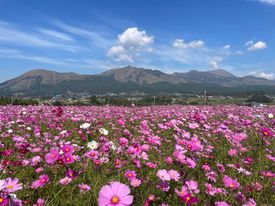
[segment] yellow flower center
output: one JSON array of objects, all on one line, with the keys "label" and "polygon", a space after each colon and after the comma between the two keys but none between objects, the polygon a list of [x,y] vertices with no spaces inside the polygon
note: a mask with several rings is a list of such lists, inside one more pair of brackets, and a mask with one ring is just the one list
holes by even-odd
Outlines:
[{"label": "yellow flower center", "polygon": [[112,197],[111,201],[113,201],[111,202],[115,204],[119,202],[119,198],[117,196],[113,196],[115,197]]},{"label": "yellow flower center", "polygon": [[47,180],[43,179],[40,181],[44,183],[44,182]]},{"label": "yellow flower center", "polygon": [[69,148],[64,149],[66,150],[67,153],[69,150]]},{"label": "yellow flower center", "polygon": [[190,197],[186,197],[186,202],[188,202],[191,198]]},{"label": "yellow flower center", "polygon": [[3,201],[3,198],[0,197],[0,203],[4,202]]},{"label": "yellow flower center", "polygon": [[67,162],[71,160],[70,159],[68,156],[66,159]]},{"label": "yellow flower center", "polygon": [[268,134],[269,133],[265,131],[264,134],[265,135],[267,136]]},{"label": "yellow flower center", "polygon": [[230,184],[229,187],[232,188],[235,186],[232,184]]},{"label": "yellow flower center", "polygon": [[12,189],[14,187],[12,185],[8,185],[7,187],[8,189]]}]

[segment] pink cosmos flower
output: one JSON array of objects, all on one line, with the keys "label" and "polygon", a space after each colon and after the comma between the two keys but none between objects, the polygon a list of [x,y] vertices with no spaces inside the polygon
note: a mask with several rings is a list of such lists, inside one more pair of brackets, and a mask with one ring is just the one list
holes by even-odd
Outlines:
[{"label": "pink cosmos flower", "polygon": [[106,185],[102,187],[99,193],[99,195],[98,202],[99,206],[130,206],[133,202],[133,197],[132,195],[128,195],[130,194],[130,190],[128,186],[119,182],[113,182],[109,184],[111,185]]},{"label": "pink cosmos flower", "polygon": [[272,178],[275,177],[275,173],[274,173],[271,171],[262,171],[261,173],[263,176]]},{"label": "pink cosmos flower", "polygon": [[46,163],[50,164],[54,164],[54,162],[58,160],[60,156],[59,153],[59,151],[57,150],[51,150],[49,154],[48,152],[45,156],[45,159]]},{"label": "pink cosmos flower", "polygon": [[150,168],[156,168],[157,166],[157,165],[151,162],[146,162],[146,166],[148,166]]},{"label": "pink cosmos flower", "polygon": [[2,191],[5,187],[5,180],[0,180],[0,191]]},{"label": "pink cosmos flower", "polygon": [[198,201],[198,198],[194,197],[190,194],[185,194],[187,195],[180,196],[180,199],[188,206],[192,204],[194,204],[198,203],[199,199]]},{"label": "pink cosmos flower", "polygon": [[22,184],[18,182],[20,181],[16,178],[13,179],[9,177],[10,178],[5,179],[5,191],[9,193],[13,193],[14,192],[22,189]]},{"label": "pink cosmos flower", "polygon": [[70,164],[74,162],[74,157],[73,159],[72,153],[65,153],[64,156],[64,163],[66,164]]},{"label": "pink cosmos flower", "polygon": [[215,196],[217,194],[225,194],[225,190],[220,188],[215,187],[211,186],[213,185],[209,183],[205,183],[206,192],[205,190],[205,192],[211,196]]},{"label": "pink cosmos flower", "polygon": [[211,169],[211,168],[208,164],[204,164],[203,166],[202,164],[202,169],[205,171],[210,171]]},{"label": "pink cosmos flower", "polygon": [[255,199],[249,198],[249,200],[244,204],[241,206],[256,206],[257,205],[255,201],[253,200]]},{"label": "pink cosmos flower", "polygon": [[185,183],[186,185],[188,190],[192,193],[199,193],[198,184],[196,181],[190,180],[191,181],[186,181]]},{"label": "pink cosmos flower", "polygon": [[71,181],[72,183],[72,178],[66,177],[60,180],[59,181],[60,184],[63,185],[68,185]]},{"label": "pink cosmos flower", "polygon": [[223,164],[218,163],[217,166],[218,170],[223,173],[224,171],[225,173],[225,169],[223,165]]},{"label": "pink cosmos flower", "polygon": [[188,125],[190,129],[195,129],[199,127],[199,124],[195,123],[189,123],[189,125]]},{"label": "pink cosmos flower", "polygon": [[157,173],[157,175],[161,180],[166,181],[170,181],[171,179],[171,178],[168,172],[166,171],[168,170],[163,169],[162,170],[158,170]]},{"label": "pink cosmos flower", "polygon": [[5,197],[1,197],[0,195],[0,206],[7,206],[9,203],[8,199]]},{"label": "pink cosmos flower", "polygon": [[218,173],[214,171],[210,171],[210,172],[205,173],[205,177],[206,176],[208,180],[215,182],[216,182],[217,174]]},{"label": "pink cosmos flower", "polygon": [[262,134],[266,137],[272,137],[273,135],[273,134],[272,130],[266,127],[265,127],[261,128],[261,130]]},{"label": "pink cosmos flower", "polygon": [[170,157],[166,157],[165,159],[165,163],[171,165],[173,163],[173,159]]},{"label": "pink cosmos flower", "polygon": [[128,180],[131,180],[136,178],[136,175],[135,171],[131,170],[127,170],[124,175]]},{"label": "pink cosmos flower", "polygon": [[157,188],[161,189],[162,191],[167,192],[170,190],[170,186],[168,182],[164,181],[160,181],[157,185]]},{"label": "pink cosmos flower", "polygon": [[128,144],[128,139],[127,139],[123,137],[121,137],[120,139],[119,137],[119,142],[121,146],[129,145]]},{"label": "pink cosmos flower", "polygon": [[63,145],[62,148],[61,148],[64,153],[73,153],[74,151],[74,147],[71,145],[65,144],[67,145]]},{"label": "pink cosmos flower", "polygon": [[97,159],[98,157],[98,151],[92,150],[91,150],[87,152],[86,151],[85,155],[87,158],[92,159]]},{"label": "pink cosmos flower", "polygon": [[68,169],[65,173],[66,176],[72,179],[76,178],[78,175],[79,174],[75,171],[71,169]]},{"label": "pink cosmos flower", "polygon": [[236,156],[238,153],[239,152],[235,149],[231,149],[228,151],[228,155],[231,156]]},{"label": "pink cosmos flower", "polygon": [[36,203],[37,204],[32,205],[35,206],[44,206],[45,202],[45,200],[40,198],[39,198]]},{"label": "pink cosmos flower", "polygon": [[48,181],[49,183],[49,179],[48,175],[44,174],[40,176],[39,175],[39,179],[33,182],[31,187],[35,189],[39,187],[40,187],[44,186]]},{"label": "pink cosmos flower", "polygon": [[78,186],[80,190],[80,192],[84,193],[90,190],[91,188],[89,185],[85,184],[81,183],[83,184],[79,184]]},{"label": "pink cosmos flower", "polygon": [[220,201],[222,202],[215,202],[215,206],[231,206],[229,204],[224,201]]},{"label": "pink cosmos flower", "polygon": [[44,170],[43,167],[40,167],[36,169],[35,170],[36,173],[40,173]]},{"label": "pink cosmos flower", "polygon": [[136,178],[132,179],[131,180],[130,185],[134,187],[136,187],[140,186],[141,182],[142,181]]},{"label": "pink cosmos flower", "polygon": [[117,159],[116,158],[114,162],[115,168],[121,168],[122,166],[121,162],[122,164],[121,160]]},{"label": "pink cosmos flower", "polygon": [[180,177],[180,174],[175,170],[169,170],[168,172],[172,180],[179,181]]},{"label": "pink cosmos flower", "polygon": [[237,180],[233,179],[226,175],[223,177],[223,181],[226,187],[231,188],[229,189],[234,190],[240,186],[240,185]]}]

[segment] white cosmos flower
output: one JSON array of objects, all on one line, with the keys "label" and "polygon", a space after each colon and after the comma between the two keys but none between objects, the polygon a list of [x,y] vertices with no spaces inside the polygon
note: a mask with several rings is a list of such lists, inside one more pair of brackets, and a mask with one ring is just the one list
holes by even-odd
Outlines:
[{"label": "white cosmos flower", "polygon": [[79,128],[83,129],[87,129],[92,125],[89,123],[85,123],[79,126],[81,127]]},{"label": "white cosmos flower", "polygon": [[111,144],[111,148],[112,150],[116,150],[117,148],[117,147],[114,142],[110,141],[109,143]]},{"label": "white cosmos flower", "polygon": [[59,133],[62,135],[67,133],[67,130],[64,130]]},{"label": "white cosmos flower", "polygon": [[269,113],[268,116],[268,118],[272,119],[274,116],[272,113]]},{"label": "white cosmos flower", "polygon": [[99,143],[93,140],[87,143],[87,147],[93,150],[98,148],[99,144]]},{"label": "white cosmos flower", "polygon": [[108,135],[108,130],[104,129],[106,128],[101,128],[100,127],[99,132],[104,135]]}]

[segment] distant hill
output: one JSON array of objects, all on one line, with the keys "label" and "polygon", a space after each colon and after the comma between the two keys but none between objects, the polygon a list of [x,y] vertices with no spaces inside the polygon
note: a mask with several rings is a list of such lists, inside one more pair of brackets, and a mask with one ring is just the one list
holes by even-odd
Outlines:
[{"label": "distant hill", "polygon": [[14,96],[16,95],[32,97],[51,97],[60,94],[84,92],[90,94],[123,93],[131,93],[142,92],[148,94],[168,93],[169,94],[177,92],[182,93],[202,94],[203,90],[207,90],[209,94],[224,95],[230,95],[238,93],[253,93],[258,92],[275,93],[275,81],[271,81],[266,79],[253,76],[238,77],[224,70],[199,71],[193,70],[186,73],[179,73],[167,74],[160,71],[128,66],[127,67],[114,69],[95,75],[84,75],[73,73],[62,73],[39,69],[30,71],[16,78],[0,83],[0,96]]}]

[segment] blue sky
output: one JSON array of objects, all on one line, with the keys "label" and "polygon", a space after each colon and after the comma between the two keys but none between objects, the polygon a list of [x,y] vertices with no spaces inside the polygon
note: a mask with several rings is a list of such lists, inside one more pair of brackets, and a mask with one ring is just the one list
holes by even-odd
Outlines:
[{"label": "blue sky", "polygon": [[99,73],[112,68],[130,65],[161,70],[168,73],[188,71],[194,69],[204,71],[214,69],[224,69],[240,76],[251,74],[271,79],[275,79],[275,0],[121,0],[57,0],[40,1],[36,0],[0,0],[0,82],[16,76],[32,69],[41,68],[63,72],[73,72],[89,74]]}]

